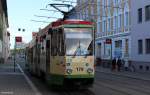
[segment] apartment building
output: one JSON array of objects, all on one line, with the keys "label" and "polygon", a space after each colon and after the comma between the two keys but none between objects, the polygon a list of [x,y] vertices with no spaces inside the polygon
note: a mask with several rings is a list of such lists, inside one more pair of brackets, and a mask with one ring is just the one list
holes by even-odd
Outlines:
[{"label": "apartment building", "polygon": [[131,28],[131,32],[132,30],[131,37],[132,37],[131,46],[132,47],[131,50],[132,54],[131,56],[132,60],[135,65],[136,69],[145,70],[143,71],[148,71],[150,70],[149,66],[150,68],[150,0],[131,0],[131,12],[132,10],[131,17],[131,23],[132,21]]},{"label": "apartment building", "polygon": [[9,54],[9,46],[10,46],[9,42],[9,38],[10,34],[7,30],[8,25],[8,21],[7,8],[7,4],[6,0],[0,0],[0,59],[1,63],[4,63],[6,61]]},{"label": "apartment building", "polygon": [[130,59],[131,55],[131,17],[130,19],[131,1],[133,0],[97,0],[97,12],[98,16],[97,21],[97,28],[96,45],[96,56],[97,58],[101,58],[104,62],[109,60],[115,57],[120,57],[124,59]]}]

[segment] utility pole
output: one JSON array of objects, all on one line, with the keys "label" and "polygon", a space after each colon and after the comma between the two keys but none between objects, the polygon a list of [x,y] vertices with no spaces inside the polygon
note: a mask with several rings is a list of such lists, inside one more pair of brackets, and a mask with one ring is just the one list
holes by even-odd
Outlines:
[{"label": "utility pole", "polygon": [[16,39],[15,39],[14,52],[14,73],[15,71],[16,59]]},{"label": "utility pole", "polygon": [[[19,43],[23,42],[22,41],[22,37],[20,36],[16,36],[15,39],[14,52],[14,71],[15,73],[16,63],[16,48],[18,48]],[[24,29],[23,29],[24,31],[26,30]]]}]

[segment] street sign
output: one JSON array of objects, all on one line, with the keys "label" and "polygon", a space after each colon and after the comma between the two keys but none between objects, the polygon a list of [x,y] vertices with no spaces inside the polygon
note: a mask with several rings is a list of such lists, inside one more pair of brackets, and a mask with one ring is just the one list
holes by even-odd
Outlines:
[{"label": "street sign", "polygon": [[112,42],[112,40],[110,39],[106,39],[106,44],[111,44]]},{"label": "street sign", "polygon": [[22,37],[18,36],[16,38],[15,36],[15,41],[18,42],[22,42]]}]

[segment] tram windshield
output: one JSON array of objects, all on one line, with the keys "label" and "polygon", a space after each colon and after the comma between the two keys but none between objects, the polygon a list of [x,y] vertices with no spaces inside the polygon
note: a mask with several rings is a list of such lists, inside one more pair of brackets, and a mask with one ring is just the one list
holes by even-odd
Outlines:
[{"label": "tram windshield", "polygon": [[92,38],[92,33],[93,33],[91,28],[65,28],[66,38],[66,55],[71,56],[82,56],[93,55],[93,45],[92,40],[93,36]]}]

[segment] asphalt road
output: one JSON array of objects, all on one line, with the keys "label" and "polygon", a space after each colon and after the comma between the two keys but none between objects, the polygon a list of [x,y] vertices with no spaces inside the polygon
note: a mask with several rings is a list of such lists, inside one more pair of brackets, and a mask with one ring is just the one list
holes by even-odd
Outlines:
[{"label": "asphalt road", "polygon": [[42,80],[34,76],[31,76],[25,69],[24,62],[19,62],[20,66],[25,70],[25,72],[30,79],[37,88],[39,92],[43,95],[150,95],[150,81],[145,81],[140,79],[136,79],[123,76],[117,76],[112,74],[108,74],[100,72],[96,72],[95,77],[95,82],[92,88],[90,88],[86,90],[61,90],[57,91],[51,90],[51,88]]},{"label": "asphalt road", "polygon": [[98,72],[96,72],[96,74],[94,86],[91,90],[96,94],[94,95],[150,95],[150,81],[146,81],[139,79],[130,78],[128,77],[109,74]]}]

